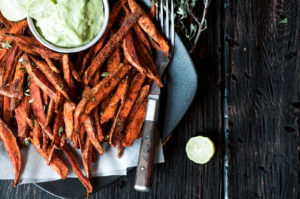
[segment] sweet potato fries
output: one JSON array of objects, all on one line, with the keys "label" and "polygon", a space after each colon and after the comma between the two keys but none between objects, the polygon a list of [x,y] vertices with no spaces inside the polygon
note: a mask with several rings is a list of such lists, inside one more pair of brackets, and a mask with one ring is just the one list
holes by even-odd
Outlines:
[{"label": "sweet potato fries", "polygon": [[[155,7],[152,6],[150,18],[134,0],[123,0],[117,2],[113,8],[108,27],[103,36],[96,45],[87,51],[76,54],[63,54],[51,51],[38,42],[29,31],[26,21],[16,22],[10,22],[0,15],[0,36],[3,48],[0,52],[0,138],[11,160],[14,169],[15,177],[14,185],[18,185],[22,164],[21,149],[31,143],[45,160],[62,179],[66,178],[69,170],[62,155],[66,156],[75,173],[86,188],[89,195],[93,189],[90,181],[92,176],[92,163],[96,161],[96,153],[101,155],[105,152],[101,145],[104,142],[108,142],[113,147],[118,147],[120,153],[127,147],[131,146],[135,139],[139,137],[145,117],[147,99],[151,85],[149,82],[155,81],[158,85],[163,86],[154,62],[152,55],[153,48],[158,48],[168,55],[169,48],[168,43],[158,31],[151,20],[155,14]],[[74,153],[74,149],[81,149],[81,161]],[[15,125],[18,129],[15,135],[12,130]],[[81,172],[80,160],[86,173]]]}]

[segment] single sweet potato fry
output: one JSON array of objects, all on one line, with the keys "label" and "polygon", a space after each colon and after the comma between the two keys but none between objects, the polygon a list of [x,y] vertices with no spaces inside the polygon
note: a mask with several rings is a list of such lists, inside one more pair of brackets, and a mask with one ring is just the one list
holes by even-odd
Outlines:
[{"label": "single sweet potato fry", "polygon": [[43,103],[45,107],[46,109],[46,107],[49,103],[49,96],[47,95],[48,94],[42,91],[42,95]]},{"label": "single sweet potato fry", "polygon": [[126,19],[117,33],[114,34],[99,53],[97,55],[93,60],[91,64],[85,72],[84,75],[84,83],[87,85],[91,80],[96,71],[100,69],[100,68],[108,57],[121,43],[121,41],[131,28],[137,21],[140,18],[141,14],[140,12],[136,12],[128,17]]},{"label": "single sweet potato fry", "polygon": [[[49,143],[49,138],[46,133],[43,133],[43,137],[42,148],[43,151],[46,151],[48,147]],[[53,159],[53,156],[52,157]]]},{"label": "single sweet potato fry", "polygon": [[26,98],[24,98],[21,103],[15,110],[15,117],[17,122],[18,130],[18,137],[23,138],[27,137],[26,136],[26,132],[28,128],[28,126],[27,122],[24,118],[28,117],[27,113],[26,106],[29,107],[25,104],[27,103],[28,105],[28,99]]},{"label": "single sweet potato fry", "polygon": [[125,18],[129,16],[131,13],[127,5],[127,1],[125,0],[123,0],[123,4],[122,7],[125,12]]},{"label": "single sweet potato fry", "polygon": [[61,110],[59,111],[58,111],[55,117],[54,123],[53,125],[54,145],[59,146],[61,139],[63,134],[65,134],[64,125],[63,115],[63,111]]},{"label": "single sweet potato fry", "polygon": [[91,150],[92,155],[91,153],[92,158],[92,162],[95,163],[97,160],[97,155],[96,151],[92,145],[92,152]]},{"label": "single sweet potato fry", "polygon": [[87,66],[90,62],[93,55],[93,50],[91,47],[85,55],[84,55],[80,70],[80,74],[81,76],[84,72]]},{"label": "single sweet potato fry", "polygon": [[139,108],[136,115],[134,116],[132,120],[127,126],[125,131],[125,135],[123,139],[122,146],[125,147],[130,147],[133,143],[134,140],[138,137],[143,125],[145,117],[147,105],[147,100],[145,99],[144,98],[143,102]]},{"label": "single sweet potato fry", "polygon": [[[72,138],[73,146],[74,148],[79,149],[79,135],[78,131],[76,131],[74,130]],[[83,125],[82,128],[84,129]]]},{"label": "single sweet potato fry", "polygon": [[[108,36],[109,35],[108,32],[105,32],[98,42],[96,43],[94,47],[92,47],[93,49],[93,54],[96,55],[97,55],[102,48],[104,44],[105,43]],[[82,71],[81,75],[82,75],[84,71]]]},{"label": "single sweet potato fry", "polygon": [[62,111],[59,110],[55,116],[55,118],[53,126],[53,137],[54,137],[52,141],[50,153],[47,162],[48,160],[48,165],[51,161],[53,155],[56,148],[57,150],[62,142],[63,137],[64,133],[64,127],[63,116]]},{"label": "single sweet potato fry", "polygon": [[82,51],[78,53],[77,53],[75,61],[75,66],[74,66],[76,70],[80,70],[82,63],[84,55],[85,57],[86,51]]},{"label": "single sweet potato fry", "polygon": [[33,37],[26,36],[18,34],[12,33],[7,33],[4,35],[8,38],[17,42],[25,44],[25,45],[30,44],[42,45],[38,40]]},{"label": "single sweet potato fry", "polygon": [[16,67],[13,81],[11,83],[11,89],[15,92],[21,93],[20,94],[17,98],[12,98],[10,104],[10,110],[14,110],[20,103],[22,99],[23,95],[23,86],[25,78],[25,72],[20,68],[24,68],[23,67],[21,62],[18,62]]},{"label": "single sweet potato fry", "polygon": [[132,33],[130,30],[126,36],[125,36],[123,40],[122,46],[124,54],[124,55],[131,65],[136,68],[139,72],[146,75],[147,73],[147,71],[145,67],[143,67],[142,63],[141,63],[137,54],[136,49],[134,45]]},{"label": "single sweet potato fry", "polygon": [[68,63],[70,64],[70,67],[71,73],[74,78],[77,82],[81,82],[81,78],[79,74],[75,68],[73,63],[72,62]]},{"label": "single sweet potato fry", "polygon": [[55,101],[54,99],[50,99],[50,101],[48,107],[46,118],[46,120],[45,127],[49,125],[50,124],[54,114],[55,108]]},{"label": "single sweet potato fry", "polygon": [[29,117],[25,118],[26,121],[28,126],[32,129],[34,128],[33,122],[31,118]]},{"label": "single sweet potato fry", "polygon": [[3,109],[3,118],[7,125],[10,126],[11,126],[12,111],[10,109],[10,102],[11,98],[5,96],[4,98]]},{"label": "single sweet potato fry", "polygon": [[131,85],[128,92],[123,106],[121,111],[116,120],[116,125],[113,131],[110,132],[110,138],[109,143],[110,141],[111,146],[115,147],[117,145],[118,141],[122,136],[122,132],[126,123],[126,121],[134,103],[136,100],[143,84],[145,80],[145,75],[141,74],[142,73],[137,73],[132,81]]},{"label": "single sweet potato fry", "polygon": [[104,135],[101,127],[99,115],[99,106],[94,110],[93,114],[94,112],[94,118],[97,131],[98,140],[101,142],[104,140]]},{"label": "single sweet potato fry", "polygon": [[126,65],[120,64],[118,68],[116,68],[114,72],[110,74],[105,78],[98,84],[94,87],[92,88],[91,92],[96,90],[99,88],[98,92],[91,96],[92,99],[90,99],[85,108],[85,114],[89,114],[97,105],[101,103],[102,100],[110,94],[122,78],[127,74],[131,67],[128,65]]},{"label": "single sweet potato fry", "polygon": [[49,68],[54,72],[58,74],[60,74],[60,70],[56,67],[51,59],[47,57],[43,57],[48,65],[49,65]]},{"label": "single sweet potato fry", "polygon": [[135,32],[138,38],[145,46],[150,53],[151,51],[151,45],[148,39],[145,35],[143,31],[137,23],[134,27]]},{"label": "single sweet potato fry", "polygon": [[0,85],[2,85],[2,81],[4,72],[4,69],[1,65],[0,68]]},{"label": "single sweet potato fry", "polygon": [[[27,124],[32,130],[34,126],[33,127],[33,122],[31,116],[30,117],[31,113],[31,105],[29,103],[29,99],[31,98],[27,97],[24,97],[23,102],[24,100],[24,110],[23,108],[24,113],[22,115],[23,117],[19,119],[25,120],[24,122],[26,121]],[[27,132],[26,135],[27,137]]]},{"label": "single sweet potato fry", "polygon": [[33,135],[32,133],[33,140],[34,139],[36,140],[36,144],[39,149],[41,149],[42,145],[42,139],[41,128],[39,124],[35,121],[33,121],[34,123],[33,122],[34,126],[32,131]]},{"label": "single sweet potato fry", "polygon": [[129,78],[123,78],[121,82],[120,82],[116,91],[110,100],[108,104],[105,109],[104,108],[103,114],[101,117],[101,124],[102,124],[110,120],[114,116],[119,104],[120,100],[124,100],[125,97],[129,86]]},{"label": "single sweet potato fry", "polygon": [[41,92],[39,88],[31,78],[30,81],[30,87],[29,85],[30,91],[30,98],[27,102],[31,104],[31,109],[33,113],[33,114],[43,129],[43,132],[44,130],[52,141],[54,139],[53,134],[51,129],[49,126],[45,126],[46,124],[46,115],[43,109],[43,104],[41,96]]},{"label": "single sweet potato fry", "polygon": [[110,73],[113,71],[114,71],[115,68],[118,67],[121,62],[121,53],[119,48],[117,48],[110,56],[107,61],[107,72]]},{"label": "single sweet potato fry", "polygon": [[21,169],[22,163],[21,154],[17,141],[12,132],[8,127],[2,120],[0,117],[0,138],[4,146],[4,147],[8,154],[11,160],[14,170],[15,175],[14,186],[16,186],[19,182],[20,171]]},{"label": "single sweet potato fry", "polygon": [[76,93],[75,88],[75,83],[72,76],[71,71],[69,55],[68,54],[64,54],[62,61],[63,68],[64,80],[65,81],[69,91],[70,95],[72,99],[74,98]]},{"label": "single sweet potato fry", "polygon": [[17,45],[15,45],[11,44],[13,45],[11,49],[11,50],[8,51],[7,59],[5,64],[4,67],[4,73],[2,79],[2,86],[6,85],[9,81],[13,75],[15,68],[16,61],[15,60],[19,50],[18,49]]},{"label": "single sweet potato fry", "polygon": [[163,85],[159,74],[157,69],[156,64],[155,64],[153,59],[145,47],[140,41],[136,40],[134,40],[136,48],[139,49],[138,54],[140,60],[144,65],[147,71],[147,75],[149,78],[154,80],[159,86],[163,87]]},{"label": "single sweet potato fry", "polygon": [[52,160],[53,155],[55,151],[58,147],[52,142],[52,143],[49,149],[51,149],[49,151],[49,155],[47,160],[46,160],[48,165],[50,165],[50,163]]},{"label": "single sweet potato fry", "polygon": [[64,116],[65,130],[67,138],[70,138],[68,139],[72,140],[72,136],[74,131],[74,113],[76,106],[76,104],[72,102],[65,102],[64,105],[64,110],[63,112]]},{"label": "single sweet potato fry", "polygon": [[120,107],[119,108],[114,118],[112,126],[109,132],[109,142],[112,147],[117,147],[115,146],[119,143],[117,142],[120,136],[121,135],[116,135],[117,133],[123,131],[119,129],[116,130],[116,128],[119,128],[119,125],[122,125],[118,123],[119,119],[120,113],[121,112],[124,105],[125,101],[121,101]]},{"label": "single sweet potato fry", "polygon": [[55,99],[56,99],[56,91],[54,87],[49,81],[43,74],[42,72],[35,67],[33,67],[27,55],[25,54],[23,57],[26,62],[25,67],[32,80],[45,92],[47,93],[50,98]]},{"label": "single sweet potato fry", "polygon": [[99,72],[96,72],[93,79],[91,83],[92,86],[95,86],[98,82],[99,84],[100,78],[101,77]]},{"label": "single sweet potato fry", "polygon": [[85,86],[83,91],[82,94],[82,98],[76,107],[74,114],[74,126],[75,132],[79,132],[80,128],[80,123],[81,125],[80,120],[82,114],[83,114],[85,106],[86,106],[86,104],[90,98],[89,97],[89,93],[91,90],[91,88],[87,86]]},{"label": "single sweet potato fry", "polygon": [[47,63],[41,60],[34,57],[30,57],[36,65],[43,73],[52,84],[53,86],[54,84],[55,89],[62,93],[64,97],[68,100],[70,100],[70,98],[68,92],[67,87],[65,83],[61,77],[56,73],[51,70]]},{"label": "single sweet potato fry", "polygon": [[57,92],[57,97],[55,101],[55,112],[58,112],[61,108],[64,102],[64,98],[62,94],[62,92],[61,94],[58,90]]},{"label": "single sweet potato fry", "polygon": [[139,109],[141,105],[145,99],[147,100],[149,93],[150,87],[149,85],[145,85],[141,90],[138,97],[137,98],[137,99],[131,110],[127,120],[127,123],[130,123],[133,119],[136,114],[138,114]]},{"label": "single sweet potato fry", "polygon": [[149,36],[151,38],[159,45],[163,52],[167,55],[169,54],[169,47],[168,43],[153,23],[151,19],[144,11],[135,1],[136,0],[128,0],[128,4],[132,13],[138,12],[144,14],[139,18],[138,23],[140,26]]},{"label": "single sweet potato fry", "polygon": [[84,126],[83,124],[80,128],[78,135],[78,140],[79,148],[83,148],[84,146],[84,142],[86,134],[86,131]]},{"label": "single sweet potato fry", "polygon": [[[4,99],[4,96],[2,95],[0,95],[0,110],[1,110],[3,110],[3,105],[4,101],[3,103]],[[1,111],[0,114],[0,118],[2,118],[3,114],[3,112]]]},{"label": "single sweet potato fry", "polygon": [[63,134],[60,140],[60,144],[59,147],[62,148],[66,143],[66,134]]},{"label": "single sweet potato fry", "polygon": [[119,145],[118,148],[118,158],[122,158],[121,157],[124,151],[125,147]]},{"label": "single sweet potato fry", "polygon": [[[50,165],[54,171],[56,171],[61,178],[64,179],[65,179],[68,173],[68,168],[65,164],[59,157],[56,153],[53,153],[51,160]],[[33,145],[42,157],[47,161],[48,161],[51,151],[51,149],[47,149],[45,150],[39,148],[37,140],[32,137],[31,136],[30,140]]]},{"label": "single sweet potato fry", "polygon": [[91,180],[92,175],[91,177],[92,172],[91,169],[93,168],[91,168],[93,149],[93,145],[92,145],[90,140],[88,139],[87,139],[84,147],[81,154],[82,156],[82,160],[85,172],[88,179]]},{"label": "single sweet potato fry", "polygon": [[80,167],[76,159],[69,146],[68,145],[64,145],[64,147],[62,148],[64,152],[68,158],[71,164],[73,170],[78,177],[79,179],[86,188],[88,194],[92,192],[93,190],[93,188],[90,182],[84,175],[82,172]]},{"label": "single sweet potato fry", "polygon": [[35,44],[31,44],[29,45],[33,50],[34,51],[39,54],[43,57],[45,58],[46,57],[56,60],[61,60],[63,55],[63,54],[55,52],[41,45]]},{"label": "single sweet potato fry", "polygon": [[153,20],[156,15],[156,6],[153,0],[152,1],[152,5],[149,13],[148,14],[150,19]]},{"label": "single sweet potato fry", "polygon": [[104,110],[108,105],[111,98],[111,95],[108,96],[101,102],[99,106],[100,106],[100,110]]},{"label": "single sweet potato fry", "polygon": [[19,42],[17,42],[17,45],[20,49],[26,53],[36,56],[40,55],[34,51],[30,48],[31,47],[23,43]]},{"label": "single sweet potato fry", "polygon": [[99,153],[101,156],[104,152],[104,151],[98,139],[97,138],[97,133],[95,127],[95,123],[92,117],[88,115],[84,122],[84,126],[87,134],[87,139],[89,139],[90,140],[92,144]]}]

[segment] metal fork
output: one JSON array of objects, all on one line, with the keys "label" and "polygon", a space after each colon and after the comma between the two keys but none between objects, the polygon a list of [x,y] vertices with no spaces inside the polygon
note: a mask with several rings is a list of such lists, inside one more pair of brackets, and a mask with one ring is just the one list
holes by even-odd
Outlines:
[{"label": "metal fork", "polygon": [[[155,83],[153,83],[148,97],[147,108],[143,130],[142,140],[141,144],[138,164],[136,172],[135,184],[134,188],[138,191],[146,192],[150,191],[152,183],[153,164],[154,160],[155,152],[156,141],[159,135],[158,119],[159,113],[159,105],[161,90],[159,86]],[[175,41],[174,20],[174,5],[173,0],[158,0],[159,7],[160,8],[156,7],[156,20],[160,22],[161,29],[166,37],[169,41],[170,47],[170,51],[168,56],[162,52],[158,50],[155,51],[155,62],[161,77],[172,59]],[[171,12],[171,16],[169,16],[169,12]],[[170,3],[170,9],[168,8]]]}]

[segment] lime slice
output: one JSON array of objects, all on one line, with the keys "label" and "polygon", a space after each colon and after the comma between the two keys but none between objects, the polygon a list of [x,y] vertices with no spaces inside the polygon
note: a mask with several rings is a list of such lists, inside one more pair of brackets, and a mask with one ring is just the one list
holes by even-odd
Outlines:
[{"label": "lime slice", "polygon": [[201,136],[196,136],[198,137],[194,137],[190,138],[186,145],[186,152],[189,159],[198,164],[204,164],[208,162],[212,157],[214,155],[215,149],[214,144],[209,138]]},{"label": "lime slice", "polygon": [[43,18],[49,17],[50,16],[55,12],[56,8],[55,2],[51,0],[29,0],[28,5],[28,15],[33,18],[37,20]]},{"label": "lime slice", "polygon": [[6,18],[11,21],[19,21],[24,19],[27,15],[27,0],[1,0],[0,5],[2,15]]},{"label": "lime slice", "polygon": [[19,6],[23,8],[26,12],[27,15],[27,7],[29,0],[16,0],[19,4]]}]

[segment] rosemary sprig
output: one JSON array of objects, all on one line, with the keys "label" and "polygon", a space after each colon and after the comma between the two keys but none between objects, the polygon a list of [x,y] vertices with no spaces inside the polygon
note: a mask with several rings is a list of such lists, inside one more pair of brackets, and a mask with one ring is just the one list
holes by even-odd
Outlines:
[{"label": "rosemary sprig", "polygon": [[[200,1],[196,0],[174,0],[174,13],[176,17],[176,26],[177,30],[179,30],[191,44],[191,48],[190,52],[191,54],[194,50],[199,40],[201,34],[207,27],[206,15],[207,15],[208,8],[210,4],[211,0],[203,0],[203,9],[200,21],[198,16],[196,16],[193,11],[195,7],[199,7],[195,5],[198,5]],[[154,1],[155,5],[159,7],[159,3],[155,0]],[[161,0],[164,1],[165,3],[165,0]],[[185,25],[188,24],[190,25]]]},{"label": "rosemary sprig", "polygon": [[207,25],[206,16],[211,0],[204,0],[204,8],[203,10],[201,22],[199,22],[198,18],[194,15],[192,11],[189,8],[189,12],[198,25],[199,29],[198,27],[198,32],[193,43],[193,46],[190,52],[193,52],[196,47],[197,44],[199,40],[201,34],[206,28],[207,30]]}]

